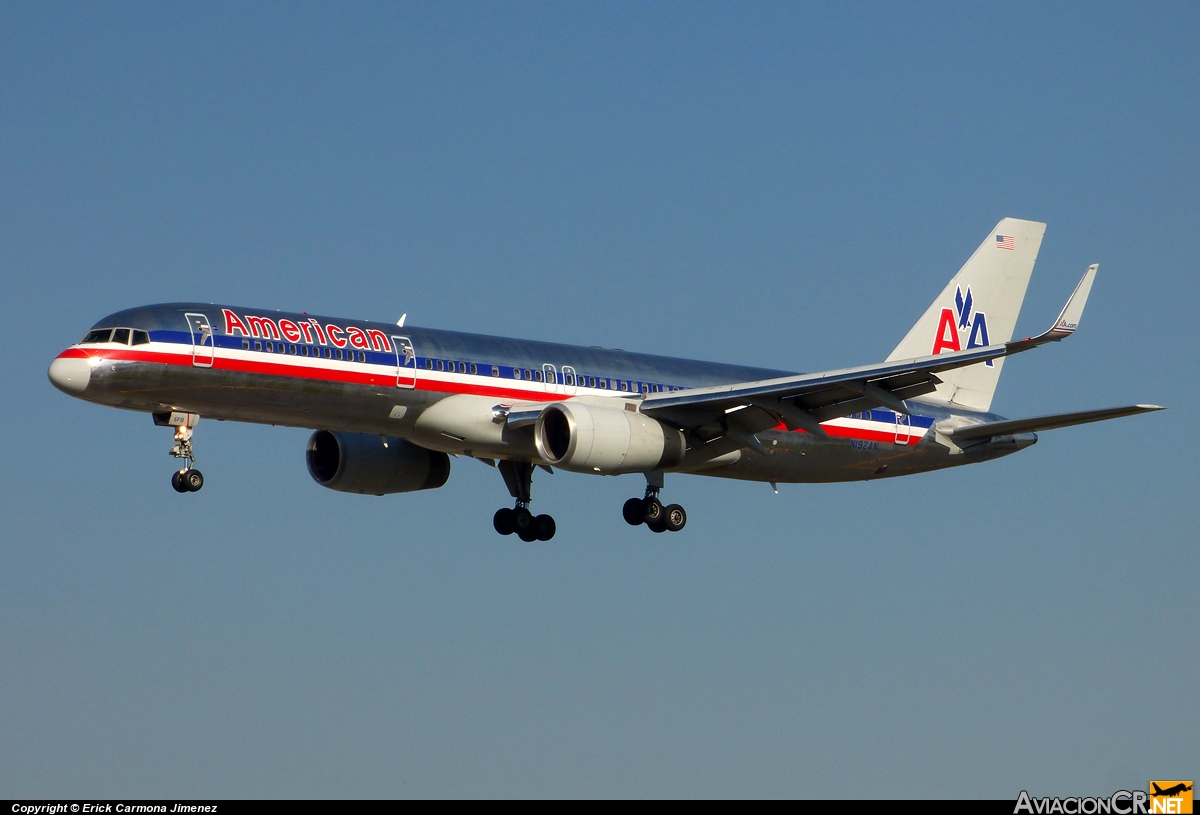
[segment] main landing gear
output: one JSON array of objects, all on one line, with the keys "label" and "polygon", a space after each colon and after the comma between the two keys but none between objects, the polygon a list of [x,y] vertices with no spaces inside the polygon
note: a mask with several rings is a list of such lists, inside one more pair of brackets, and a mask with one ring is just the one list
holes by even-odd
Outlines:
[{"label": "main landing gear", "polygon": [[648,473],[645,498],[631,498],[624,503],[622,513],[626,522],[633,526],[644,524],[653,532],[660,533],[667,531],[677,532],[683,529],[687,519],[686,511],[680,504],[663,505],[657,496],[663,487],[663,478],[661,473]]},{"label": "main landing gear", "polygon": [[494,513],[493,523],[495,530],[502,535],[510,535],[516,533],[521,540],[527,542],[551,540],[556,532],[556,525],[554,520],[549,514],[533,515],[529,509],[533,464],[526,462],[501,460],[497,466],[516,503],[515,508],[501,508]]},{"label": "main landing gear", "polygon": [[196,492],[203,488],[204,478],[201,472],[194,468],[194,456],[191,441],[193,428],[186,425],[180,425],[176,427],[174,438],[177,444],[168,452],[172,457],[184,459],[186,463],[182,469],[172,474],[171,479],[172,486],[178,493]]}]

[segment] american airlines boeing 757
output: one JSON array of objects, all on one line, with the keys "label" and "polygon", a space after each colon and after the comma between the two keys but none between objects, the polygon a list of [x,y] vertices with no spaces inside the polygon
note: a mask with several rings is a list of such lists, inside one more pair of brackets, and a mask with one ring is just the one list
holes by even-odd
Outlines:
[{"label": "american airlines boeing 757", "polygon": [[494,513],[494,529],[527,541],[552,539],[557,529],[552,516],[530,512],[532,475],[537,467],[595,475],[645,474],[645,494],[624,502],[623,519],[656,532],[681,530],[687,521],[684,507],[659,500],[666,473],[683,473],[776,483],[856,481],[898,476],[994,459],[1031,446],[1040,431],[1162,409],[1143,404],[1012,420],[989,412],[1002,367],[1008,357],[1069,336],[1076,330],[1098,268],[1090,265],[1054,324],[1039,336],[1011,339],[1044,233],[1042,222],[1002,219],[883,363],[807,374],[422,328],[212,304],[180,303],[137,307],[105,317],[51,363],[48,377],[59,390],[87,401],[146,413],[175,433],[171,454],[184,463],[170,478],[178,493],[199,491],[205,480],[194,464],[193,435],[200,417],[315,429],[307,444],[307,468],[317,484],[341,492],[381,495],[442,487],[450,476],[450,456],[473,457],[496,467],[516,505]]}]

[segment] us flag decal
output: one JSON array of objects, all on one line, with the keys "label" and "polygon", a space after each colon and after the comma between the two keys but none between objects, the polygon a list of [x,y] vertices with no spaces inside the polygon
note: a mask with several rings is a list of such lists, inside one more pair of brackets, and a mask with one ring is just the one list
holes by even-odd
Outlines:
[{"label": "us flag decal", "polygon": [[996,235],[996,246],[998,249],[1013,250],[1015,249],[1015,236]]}]

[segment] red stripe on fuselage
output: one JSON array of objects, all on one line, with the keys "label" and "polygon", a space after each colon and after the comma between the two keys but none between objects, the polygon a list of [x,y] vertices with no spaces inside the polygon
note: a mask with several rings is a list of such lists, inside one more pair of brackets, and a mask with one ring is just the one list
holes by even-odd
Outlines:
[{"label": "red stripe on fuselage", "polygon": [[[355,384],[453,394],[477,395],[519,401],[556,401],[571,398],[565,394],[522,390],[511,388],[429,380],[417,375],[415,388],[398,388],[395,373],[372,373],[271,362],[253,361],[216,356],[211,367],[198,367],[197,370],[219,370]],[[193,368],[192,353],[176,353],[135,350],[131,347],[90,349],[73,347],[62,352],[58,358],[76,358],[164,364]],[[831,437],[882,442],[896,444],[896,432],[822,424],[823,429]],[[905,444],[910,446],[919,443],[924,434],[915,428]],[[787,431],[786,425],[779,424],[773,430]],[[406,369],[419,375],[422,370]],[[804,434],[803,428],[794,430]]]},{"label": "red stripe on fuselage", "polygon": [[[224,357],[217,355],[212,366],[195,366],[199,370],[214,370],[239,372],[382,387],[393,387],[399,390],[417,390],[455,394],[460,393],[528,401],[553,401],[566,398],[566,394],[523,390],[499,386],[474,385],[426,379],[416,375],[416,388],[398,387],[396,372],[375,373],[272,362],[263,362]],[[141,362],[193,367],[193,354],[135,350],[127,347],[90,349],[70,348],[60,354],[59,358],[95,358],[107,361]],[[405,369],[413,375],[421,372],[414,369]]]},{"label": "red stripe on fuselage", "polygon": [[[831,424],[823,423],[822,427],[828,436],[833,437],[882,442],[892,444],[897,444],[895,430],[877,430],[852,427],[845,427]],[[924,436],[924,428],[913,428],[906,442],[898,443],[907,446],[916,445]],[[789,429],[783,423],[779,423],[772,429],[778,431],[785,432]],[[807,433],[805,430],[798,428],[790,432]]]}]

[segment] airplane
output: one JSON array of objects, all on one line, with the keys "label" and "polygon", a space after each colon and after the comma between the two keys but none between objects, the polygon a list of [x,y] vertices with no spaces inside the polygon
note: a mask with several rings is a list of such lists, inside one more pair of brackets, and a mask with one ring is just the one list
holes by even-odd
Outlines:
[{"label": "airplane", "polygon": [[1172,797],[1176,796],[1182,792],[1190,791],[1193,787],[1185,782],[1178,783],[1166,789],[1161,789],[1156,783],[1151,782],[1153,789],[1152,796],[1157,797],[1161,796],[1166,797]]},{"label": "airplane", "polygon": [[660,500],[668,472],[770,483],[855,481],[895,477],[995,459],[1029,447],[1041,431],[1163,409],[1143,404],[1010,420],[989,411],[1005,358],[1068,337],[1076,330],[1099,266],[1090,265],[1051,328],[1035,337],[1011,339],[1046,227],[1045,223],[1007,218],[1001,220],[883,363],[807,374],[606,349],[512,339],[393,324],[213,304],[175,303],[132,308],[104,317],[52,362],[47,375],[57,388],[84,401],[152,414],[154,424],[174,428],[172,455],[184,462],[170,480],[178,493],[199,491],[205,480],[194,464],[193,435],[200,417],[314,429],[305,450],[308,473],[322,487],[349,493],[383,495],[442,487],[450,474],[450,456],[472,457],[497,468],[514,502],[492,517],[497,533],[548,542],[556,533],[554,517],[529,510],[535,468],[597,475],[644,474],[647,488],[622,506],[624,521],[657,532],[682,530],[688,517],[683,507]]}]

